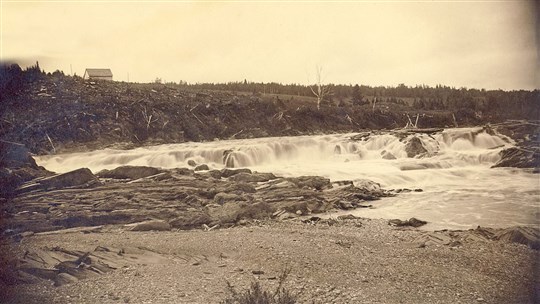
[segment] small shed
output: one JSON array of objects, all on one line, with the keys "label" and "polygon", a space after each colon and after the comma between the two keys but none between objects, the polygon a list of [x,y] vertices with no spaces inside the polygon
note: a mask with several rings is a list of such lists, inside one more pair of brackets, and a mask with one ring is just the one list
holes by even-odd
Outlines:
[{"label": "small shed", "polygon": [[107,80],[112,81],[113,79],[113,75],[111,70],[109,69],[108,69],[87,68],[84,74],[83,79],[87,80]]}]

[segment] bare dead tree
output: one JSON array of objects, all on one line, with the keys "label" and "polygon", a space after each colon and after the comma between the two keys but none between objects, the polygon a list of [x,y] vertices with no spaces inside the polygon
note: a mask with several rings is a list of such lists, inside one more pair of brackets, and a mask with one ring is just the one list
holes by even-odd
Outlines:
[{"label": "bare dead tree", "polygon": [[332,95],[332,91],[328,85],[323,85],[322,82],[323,82],[322,75],[322,67],[317,66],[316,69],[316,83],[314,86],[310,86],[312,93],[316,96],[317,100],[317,108],[319,111],[321,102],[323,101],[325,97]]},{"label": "bare dead tree", "polygon": [[372,112],[376,111],[375,110],[375,108],[377,100],[375,97],[372,102]]},{"label": "bare dead tree", "polygon": [[146,123],[146,125],[147,131],[150,127],[150,125],[158,120],[157,118],[154,118],[152,114],[149,115],[145,106],[141,112],[144,119]]}]

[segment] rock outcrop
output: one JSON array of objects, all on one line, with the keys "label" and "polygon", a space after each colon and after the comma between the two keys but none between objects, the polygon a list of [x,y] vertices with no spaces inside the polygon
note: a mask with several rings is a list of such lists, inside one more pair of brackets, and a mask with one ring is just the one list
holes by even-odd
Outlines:
[{"label": "rock outcrop", "polygon": [[93,175],[91,171],[87,168],[83,168],[75,170],[69,172],[46,177],[33,180],[25,184],[18,188],[18,192],[21,193],[37,190],[54,190],[80,186],[91,186],[99,184],[97,177]]},{"label": "rock outcrop", "polygon": [[412,158],[413,158],[428,152],[427,150],[424,146],[422,142],[418,137],[414,136],[413,137],[409,139],[405,145],[405,150],[407,154],[407,157]]},{"label": "rock outcrop", "polygon": [[[358,187],[346,181],[333,186],[329,179],[316,176],[304,176],[293,178],[281,178],[269,173],[252,172],[248,169],[225,169],[218,172],[221,177],[217,178],[208,172],[201,173],[186,169],[161,170],[147,167],[121,167],[112,170],[102,172],[97,176],[106,180],[101,181],[87,169],[81,169],[40,180],[36,180],[22,190],[19,196],[15,198],[11,209],[12,215],[12,226],[15,232],[33,231],[37,232],[87,226],[136,224],[134,230],[166,230],[170,227],[180,229],[199,229],[204,225],[225,227],[238,224],[240,220],[271,218],[276,211],[282,210],[295,216],[326,212],[331,209],[352,209],[366,206],[365,202],[379,199],[393,194],[380,188],[378,184],[366,181],[358,182]],[[84,192],[74,189],[92,187],[92,191]],[[149,219],[154,221],[140,223]],[[48,190],[35,192],[30,190]]]}]

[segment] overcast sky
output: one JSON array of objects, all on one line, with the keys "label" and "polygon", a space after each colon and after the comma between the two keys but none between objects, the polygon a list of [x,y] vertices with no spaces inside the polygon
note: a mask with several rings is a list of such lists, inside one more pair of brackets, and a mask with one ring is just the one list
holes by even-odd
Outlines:
[{"label": "overcast sky", "polygon": [[532,1],[511,1],[493,2],[343,2],[339,3],[319,2],[254,3],[136,2],[29,2],[3,1],[1,16],[2,60],[14,60],[24,65],[39,60],[40,66],[49,72],[59,69],[67,73],[83,74],[85,68],[111,68],[116,79],[143,82],[149,82],[159,77],[166,81],[210,82],[253,81],[292,83],[306,83],[314,80],[316,65],[322,66],[325,82],[377,85],[417,84],[461,86],[491,89],[532,89],[540,86],[535,8]]}]

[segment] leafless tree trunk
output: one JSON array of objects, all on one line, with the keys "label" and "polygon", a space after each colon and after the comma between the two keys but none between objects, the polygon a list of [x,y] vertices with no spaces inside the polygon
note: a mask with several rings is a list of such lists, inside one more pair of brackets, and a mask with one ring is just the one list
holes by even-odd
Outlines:
[{"label": "leafless tree trunk", "polygon": [[314,86],[310,86],[310,88],[312,92],[317,98],[317,107],[318,111],[320,109],[320,105],[324,98],[332,94],[330,87],[322,84],[322,67],[317,66],[316,69],[316,83]]},{"label": "leafless tree trunk", "polygon": [[157,118],[153,118],[153,116],[151,113],[149,116],[146,108],[145,106],[144,108],[141,112],[143,117],[145,121],[147,130],[149,130],[150,126],[152,123],[157,121],[158,120]]}]

